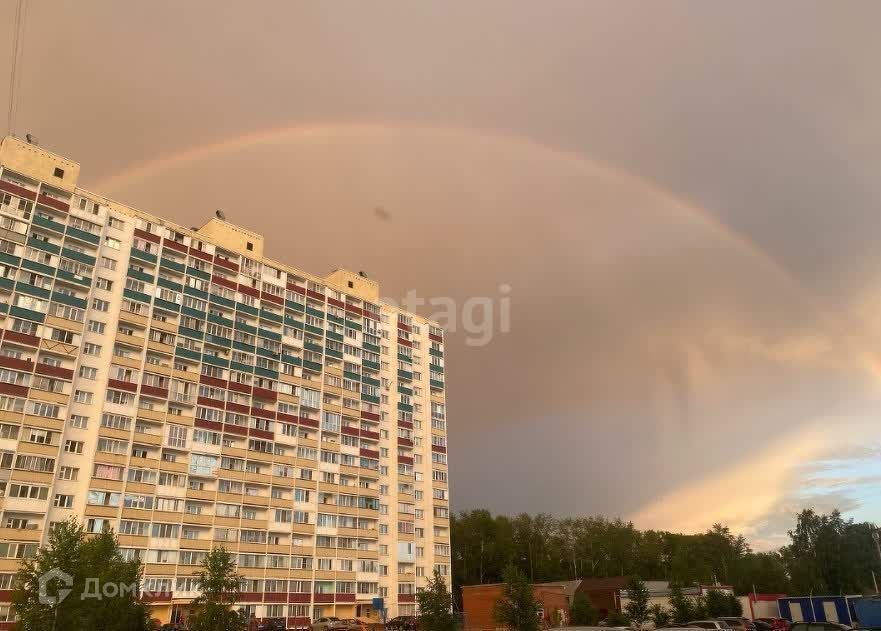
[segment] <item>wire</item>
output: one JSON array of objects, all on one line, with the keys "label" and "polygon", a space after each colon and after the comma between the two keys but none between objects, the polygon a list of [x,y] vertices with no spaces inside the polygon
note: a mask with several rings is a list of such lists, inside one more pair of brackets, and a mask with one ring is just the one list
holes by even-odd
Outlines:
[{"label": "wire", "polygon": [[17,113],[19,96],[18,91],[21,80],[20,74],[18,71],[23,49],[23,30],[26,23],[27,9],[26,0],[18,0],[13,25],[12,50],[9,90],[9,99],[7,117],[8,133],[13,134],[15,127],[15,118]]}]

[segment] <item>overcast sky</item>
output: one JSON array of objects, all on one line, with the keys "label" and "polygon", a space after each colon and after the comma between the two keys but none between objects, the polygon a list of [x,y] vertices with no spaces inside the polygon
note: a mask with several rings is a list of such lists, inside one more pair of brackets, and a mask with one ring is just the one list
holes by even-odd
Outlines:
[{"label": "overcast sky", "polygon": [[[427,298],[450,297],[458,307],[447,347],[450,454],[453,507],[631,517],[638,526],[695,531],[722,520],[763,548],[781,543],[799,507],[840,508],[859,519],[881,520],[879,406],[881,168],[881,4],[874,2],[383,2],[56,2],[29,0],[17,129],[82,164],[81,185],[186,225],[200,225],[219,207],[233,221],[266,235],[269,255],[317,274],[343,265],[378,278],[385,296],[399,301],[410,289]],[[6,109],[13,0],[0,5],[0,102]],[[493,304],[493,335],[482,346],[485,319],[468,298]],[[510,300],[510,332],[499,330],[504,299]]]}]

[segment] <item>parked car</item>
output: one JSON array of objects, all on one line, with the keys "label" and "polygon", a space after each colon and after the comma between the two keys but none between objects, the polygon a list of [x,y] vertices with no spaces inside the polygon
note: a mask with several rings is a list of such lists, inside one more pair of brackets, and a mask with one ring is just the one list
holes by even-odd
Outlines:
[{"label": "parked car", "polygon": [[311,631],[346,631],[348,625],[343,621],[336,617],[323,617],[312,622]]},{"label": "parked car", "polygon": [[272,618],[270,619],[265,619],[258,623],[257,627],[257,631],[286,631],[286,618]]},{"label": "parked car", "polygon": [[799,622],[791,624],[791,631],[851,631],[851,627],[842,624],[829,622],[824,622]]},{"label": "parked car", "polygon": [[346,629],[348,631],[367,631],[368,625],[364,622],[360,620],[356,619],[343,619],[347,626]]},{"label": "parked car", "polygon": [[762,620],[755,619],[757,620],[752,621],[756,628],[756,631],[778,631],[773,628],[771,624]]},{"label": "parked car", "polygon": [[414,616],[399,616],[386,622],[385,627],[386,631],[418,631],[418,619]]},{"label": "parked car", "polygon": [[774,631],[790,631],[791,623],[787,619],[778,617],[761,617],[756,619],[756,621],[760,621],[769,624]]},{"label": "parked car", "polygon": [[732,628],[739,628],[745,631],[756,631],[756,627],[752,620],[744,617],[727,617],[723,616],[718,618],[718,620],[723,620],[729,623]]},{"label": "parked car", "polygon": [[691,621],[687,623],[687,626],[715,630],[723,629],[727,630],[731,628],[731,627],[727,621],[718,619],[711,620],[705,620]]}]

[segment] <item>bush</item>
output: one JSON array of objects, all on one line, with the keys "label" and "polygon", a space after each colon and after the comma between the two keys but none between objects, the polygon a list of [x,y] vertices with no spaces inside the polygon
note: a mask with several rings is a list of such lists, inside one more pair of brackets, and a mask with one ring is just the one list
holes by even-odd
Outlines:
[{"label": "bush", "polygon": [[571,607],[570,616],[572,624],[582,626],[595,626],[599,620],[599,612],[592,604],[588,597],[583,593],[576,593]]},{"label": "bush", "polygon": [[614,627],[625,627],[630,626],[631,621],[625,614],[615,611],[610,612],[606,620],[607,626]]}]

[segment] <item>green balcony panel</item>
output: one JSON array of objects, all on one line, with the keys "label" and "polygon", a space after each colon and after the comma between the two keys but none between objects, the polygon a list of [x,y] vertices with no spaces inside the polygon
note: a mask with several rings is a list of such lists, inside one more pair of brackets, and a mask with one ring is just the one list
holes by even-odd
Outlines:
[{"label": "green balcony panel", "polygon": [[321,372],[322,368],[322,364],[306,360],[303,360],[302,364],[304,368],[308,369],[314,372]]},{"label": "green balcony panel", "polygon": [[233,343],[233,348],[240,351],[245,352],[252,353],[252,354],[256,353],[256,347],[252,345],[246,344],[242,342],[234,340]]},{"label": "green balcony panel", "polygon": [[255,317],[259,315],[259,310],[256,308],[246,304],[242,303],[234,303],[235,309],[237,310]]},{"label": "green balcony panel", "polygon": [[38,215],[34,215],[32,221],[33,224],[53,231],[64,235],[65,225]]},{"label": "green balcony panel", "polygon": [[299,321],[286,317],[285,320],[285,324],[294,328],[301,330],[305,330],[305,325],[303,322]]},{"label": "green balcony panel", "polygon": [[263,357],[275,360],[279,359],[280,353],[274,352],[268,349],[263,348],[259,346],[256,350],[256,354]]},{"label": "green balcony panel", "polygon": [[2,252],[0,252],[0,262],[17,267],[21,264],[22,260],[21,258],[13,255]]},{"label": "green balcony panel", "polygon": [[307,350],[318,353],[323,353],[324,349],[321,345],[306,341],[304,344],[304,348]]},{"label": "green balcony panel", "polygon": [[323,311],[314,308],[310,306],[306,306],[305,313],[324,320],[325,315]]},{"label": "green balcony panel", "polygon": [[11,290],[15,286],[15,281],[10,278],[0,278],[0,288]]},{"label": "green balcony panel", "polygon": [[210,303],[215,304],[231,309],[235,308],[237,304],[232,300],[213,294],[211,294],[208,299]]},{"label": "green balcony panel", "polygon": [[199,340],[203,340],[204,336],[204,333],[200,331],[186,327],[178,327],[178,334],[190,338]]},{"label": "green balcony panel", "polygon": [[362,366],[375,370],[379,370],[380,369],[380,365],[378,362],[374,362],[367,360],[362,360]]},{"label": "green balcony panel", "polygon": [[399,379],[404,379],[410,381],[413,379],[413,373],[411,372],[398,369],[397,373]]},{"label": "green balcony panel", "polygon": [[236,321],[234,324],[234,330],[241,331],[253,335],[257,335],[258,331],[257,327],[249,325],[243,322]]},{"label": "green balcony panel", "polygon": [[441,366],[440,366],[432,364],[430,366],[430,371],[443,374],[444,370],[445,369]]},{"label": "green balcony panel", "polygon": [[305,304],[292,301],[286,299],[285,304],[286,308],[301,314],[305,312]]},{"label": "green balcony panel", "polygon": [[276,333],[265,329],[260,328],[258,331],[258,336],[275,341],[281,342],[281,334]]},{"label": "green balcony panel", "polygon": [[[153,284],[155,281],[153,275],[147,273],[136,269],[129,268],[127,271],[127,276],[147,283]],[[180,285],[178,286],[176,291],[181,291]],[[165,279],[160,279],[160,285],[163,280]],[[169,288],[175,289],[171,287]]]},{"label": "green balcony panel", "polygon": [[157,308],[161,308],[175,313],[179,313],[181,309],[181,305],[174,302],[168,301],[157,297],[154,301],[154,306]]},{"label": "green balcony panel", "polygon": [[280,315],[266,311],[261,309],[259,313],[259,317],[270,321],[276,323],[281,324],[283,321],[283,317]]},{"label": "green balcony panel", "polygon": [[208,273],[189,266],[186,267],[186,272],[188,275],[196,277],[206,281],[210,281],[212,276]]},{"label": "green balcony panel", "polygon": [[397,409],[402,411],[409,412],[413,412],[413,407],[414,406],[398,402],[400,403],[397,404]]},{"label": "green balcony panel", "polygon": [[325,355],[329,357],[331,357],[342,360],[343,358],[343,353],[336,351],[328,349],[325,350]]},{"label": "green balcony panel", "polygon": [[38,287],[19,281],[16,285],[15,291],[43,299],[50,299],[50,290]]},{"label": "green balcony panel", "polygon": [[68,225],[66,232],[68,236],[97,246],[100,242],[100,237],[96,235]]},{"label": "green balcony panel", "polygon": [[52,297],[52,301],[76,307],[83,309],[87,309],[87,300],[63,293],[53,292]]},{"label": "green balcony panel", "polygon": [[143,293],[128,289],[124,289],[123,293],[124,297],[135,301],[149,304],[151,301],[151,297],[148,295]]},{"label": "green balcony panel", "polygon": [[367,342],[363,342],[362,344],[362,348],[369,351],[376,353],[380,353],[381,349],[380,350],[380,346],[372,344]]},{"label": "green balcony panel", "polygon": [[90,287],[92,283],[92,279],[88,277],[75,275],[64,270],[59,269],[56,273],[56,278],[61,279],[86,287]]},{"label": "green balcony panel", "polygon": [[444,383],[445,382],[432,379],[430,381],[430,386],[434,388],[443,389],[444,387]]},{"label": "green balcony panel", "polygon": [[206,333],[205,340],[206,343],[210,343],[228,348],[232,347],[232,340],[230,339],[215,335],[207,334]]},{"label": "green balcony panel", "polygon": [[194,318],[198,320],[204,320],[207,312],[197,310],[190,307],[183,306],[181,309],[181,313],[190,317]]},{"label": "green balcony panel", "polygon": [[254,367],[249,365],[243,364],[239,362],[231,361],[230,363],[230,367],[232,370],[236,370],[240,372],[253,373],[254,371]]},{"label": "green balcony panel", "polygon": [[398,384],[398,388],[397,389],[399,393],[411,396],[413,395],[413,390],[401,384]]},{"label": "green balcony panel", "polygon": [[346,319],[345,321],[345,325],[346,327],[354,329],[358,331],[362,331],[362,325],[359,323]]},{"label": "green balcony panel", "polygon": [[225,327],[234,328],[235,322],[220,315],[212,313],[209,313],[207,317],[208,321]]},{"label": "green balcony panel", "polygon": [[323,336],[325,332],[324,329],[306,323],[305,327],[305,331],[316,335]]},{"label": "green balcony panel", "polygon": [[379,404],[380,402],[380,398],[378,397],[362,393],[361,396],[361,400],[364,401],[370,402],[375,404]]},{"label": "green balcony panel", "polygon": [[180,292],[184,290],[183,285],[179,283],[161,277],[156,281],[159,286],[175,291]]},{"label": "green balcony panel", "polygon": [[96,263],[96,258],[88,254],[67,248],[62,249],[62,255],[67,258],[88,264],[94,267]]},{"label": "green balcony panel", "polygon": [[405,355],[401,353],[398,353],[397,356],[398,360],[403,361],[408,363],[412,363],[412,357],[410,356]]},{"label": "green balcony panel", "polygon": [[156,255],[146,252],[137,248],[132,247],[130,250],[130,256],[133,258],[154,264],[157,262],[158,258]]},{"label": "green balcony panel", "polygon": [[[61,249],[60,247],[51,243],[30,237],[27,241],[27,245],[34,248],[44,251],[49,252],[56,255],[60,253]],[[91,263],[94,264],[94,261]]]},{"label": "green balcony panel", "polygon": [[282,362],[288,364],[298,366],[302,366],[302,360],[298,357],[293,356],[284,354],[282,354],[281,359]]},{"label": "green balcony panel", "polygon": [[186,265],[165,258],[161,258],[159,262],[160,267],[172,270],[180,273],[184,273],[186,269]]},{"label": "green balcony panel", "polygon": [[204,300],[209,300],[209,293],[189,286],[185,286],[183,290],[185,294]]},{"label": "green balcony panel", "polygon": [[229,368],[229,361],[223,359],[219,357],[209,354],[202,354],[202,362],[225,368]]},{"label": "green balcony panel", "polygon": [[340,334],[331,331],[327,331],[326,334],[327,339],[333,340],[339,342],[344,342],[344,336]]},{"label": "green balcony panel", "polygon": [[254,374],[271,379],[278,379],[279,373],[275,371],[257,366],[254,370]]},{"label": "green balcony panel", "polygon": [[443,352],[439,350],[433,349],[435,348],[430,348],[429,351],[430,355],[435,356],[441,358],[443,357]]},{"label": "green balcony panel", "polygon": [[52,276],[56,273],[56,268],[33,261],[25,259],[20,263],[22,268],[37,272],[45,275]]},{"label": "green balcony panel", "polygon": [[175,350],[175,355],[197,361],[202,361],[202,356],[200,352],[187,349],[181,346],[177,346]]},{"label": "green balcony panel", "polygon": [[9,305],[6,303],[0,303],[0,313],[7,313],[9,310]]},{"label": "green balcony panel", "polygon": [[378,387],[380,386],[381,382],[379,379],[373,378],[366,374],[361,376],[362,383]]},{"label": "green balcony panel", "polygon": [[10,311],[9,311],[12,316],[41,323],[45,320],[45,314],[25,308],[15,306],[11,306]]},{"label": "green balcony panel", "polygon": [[331,314],[327,314],[327,319],[330,321],[335,323],[339,325],[344,325],[346,321],[342,318],[335,316]]},{"label": "green balcony panel", "polygon": [[361,379],[361,375],[347,371],[343,372],[344,377],[351,380],[358,381]]}]

